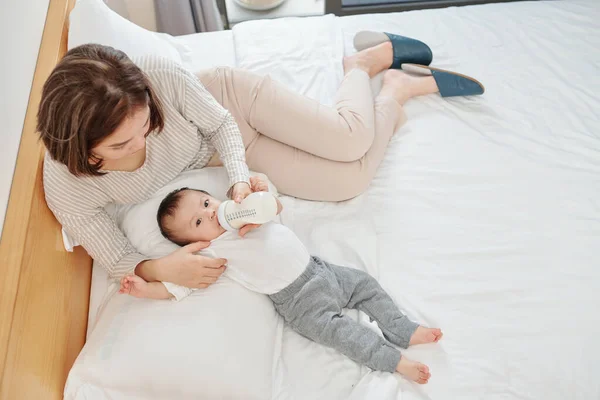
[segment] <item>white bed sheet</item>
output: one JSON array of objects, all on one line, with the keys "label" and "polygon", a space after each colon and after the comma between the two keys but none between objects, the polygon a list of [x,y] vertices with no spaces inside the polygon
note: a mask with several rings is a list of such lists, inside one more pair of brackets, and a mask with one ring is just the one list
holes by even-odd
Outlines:
[{"label": "white bed sheet", "polygon": [[[370,210],[377,234],[379,280],[406,312],[424,324],[443,327],[446,336],[440,344],[407,350],[406,355],[430,364],[433,376],[429,384],[421,387],[398,379],[399,392],[394,392],[394,383],[381,374],[363,374],[336,355],[298,338],[286,328],[282,363],[287,365],[287,379],[297,389],[290,398],[333,399],[355,398],[380,399],[600,399],[600,346],[595,338],[600,331],[600,319],[596,308],[600,301],[600,273],[598,258],[600,243],[600,121],[597,114],[600,109],[600,8],[595,1],[505,3],[497,5],[340,18],[346,53],[352,52],[352,36],[361,29],[382,30],[419,38],[432,46],[435,66],[471,74],[485,82],[487,93],[479,98],[440,99],[436,94],[410,102],[406,107],[409,120],[393,140],[368,194],[345,205],[325,205],[293,200],[296,229],[306,233],[318,228],[331,213],[345,212],[350,216]],[[353,372],[363,379],[352,393],[347,379]],[[332,250],[345,239],[333,236],[329,245]]]},{"label": "white bed sheet", "polygon": [[301,94],[316,100],[325,105],[331,105],[343,75],[342,60],[344,49],[341,29],[335,16],[327,15],[320,17],[296,18],[286,18],[266,21],[262,20],[250,21],[233,27],[234,46],[236,55],[236,67],[252,71],[262,75],[270,74],[287,87]]},{"label": "white bed sheet", "polygon": [[[274,386],[274,398],[279,399],[600,399],[600,346],[596,339],[600,331],[600,320],[595,308],[600,302],[600,272],[598,260],[600,241],[600,123],[596,111],[600,109],[600,53],[600,11],[595,1],[528,2],[339,18],[331,26],[331,34],[342,33],[346,53],[352,52],[351,39],[361,29],[383,30],[416,37],[428,43],[434,51],[434,65],[474,75],[487,86],[484,97],[444,99],[434,95],[412,101],[405,107],[409,121],[396,135],[367,194],[343,204],[315,203],[286,198],[283,222],[292,227],[312,251],[332,261],[369,269],[410,316],[422,323],[442,327],[446,335],[441,343],[408,350],[406,354],[431,366],[433,377],[428,385],[418,386],[390,374],[372,373],[334,352],[306,340],[286,328]],[[256,72],[269,65],[276,80],[289,81],[289,75],[278,74],[291,59],[298,83],[313,79],[339,81],[339,65],[298,67],[298,46],[289,46],[289,57],[259,59],[250,47],[236,52],[236,64],[252,63]],[[275,21],[262,21],[252,28],[257,37],[236,36],[235,46],[263,46]],[[310,21],[287,20],[298,35],[314,27]],[[293,88],[302,93],[302,83]],[[241,23],[234,32],[243,32]]]},{"label": "white bed sheet", "polygon": [[[343,31],[346,53],[352,52],[351,39],[361,29],[385,30],[419,38],[432,46],[435,65],[475,75],[487,85],[487,94],[480,98],[443,100],[434,95],[412,102],[405,107],[410,120],[391,143],[387,156],[366,196],[343,205],[318,204],[287,199],[288,222],[300,235],[312,251],[335,260],[339,249],[346,247],[354,216],[371,209],[377,235],[376,246],[380,281],[404,309],[420,322],[443,327],[447,335],[442,343],[409,350],[407,354],[430,364],[435,378],[423,388],[385,374],[369,374],[337,354],[307,341],[285,329],[279,398],[343,399],[348,398],[473,398],[588,399],[600,397],[598,382],[600,347],[592,340],[599,330],[599,319],[592,305],[599,303],[597,262],[600,215],[596,199],[600,191],[599,121],[593,110],[598,110],[599,10],[593,1],[504,4],[398,14],[347,17],[338,20]],[[323,229],[323,221],[335,220],[340,233],[313,239],[314,232]],[[326,74],[333,80],[336,76],[333,68],[304,72]],[[362,258],[371,246],[356,247]],[[348,215],[345,226],[339,213]],[[266,22],[260,30],[270,30]]]}]

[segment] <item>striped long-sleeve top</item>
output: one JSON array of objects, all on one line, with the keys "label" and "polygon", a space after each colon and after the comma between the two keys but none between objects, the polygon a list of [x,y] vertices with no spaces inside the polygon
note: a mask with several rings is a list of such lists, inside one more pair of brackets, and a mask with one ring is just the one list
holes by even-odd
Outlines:
[{"label": "striped long-sleeve top", "polygon": [[67,232],[85,248],[90,255],[106,269],[110,277],[117,279],[133,271],[140,262],[149,258],[137,252],[104,208],[109,203],[132,204],[144,201],[183,171],[204,167],[217,150],[229,176],[230,185],[250,179],[241,134],[231,114],[216,101],[195,76],[174,62],[156,57],[149,56],[134,60],[149,78],[153,87],[163,106],[165,124],[162,133],[153,132],[147,137],[145,162],[140,168],[132,172],[110,171],[101,176],[75,176],[69,172],[66,166],[53,160],[47,152],[44,162],[44,187],[47,204]]}]

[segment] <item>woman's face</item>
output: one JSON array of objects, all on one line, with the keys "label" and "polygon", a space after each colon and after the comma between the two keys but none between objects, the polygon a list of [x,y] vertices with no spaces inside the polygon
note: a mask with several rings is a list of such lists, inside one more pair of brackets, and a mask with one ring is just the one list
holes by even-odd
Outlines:
[{"label": "woman's face", "polygon": [[147,105],[137,111],[130,117],[125,120],[116,130],[97,145],[92,151],[95,156],[106,161],[114,161],[126,158],[136,153],[145,149],[146,143],[146,136],[148,132],[150,119],[150,110]]}]

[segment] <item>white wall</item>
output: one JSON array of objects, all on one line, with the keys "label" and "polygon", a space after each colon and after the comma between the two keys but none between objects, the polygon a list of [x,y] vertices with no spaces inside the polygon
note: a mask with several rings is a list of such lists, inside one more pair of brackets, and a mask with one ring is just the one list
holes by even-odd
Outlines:
[{"label": "white wall", "polygon": [[2,232],[15,164],[37,58],[49,2],[49,0],[0,0],[0,52],[2,59],[0,63],[0,232]]}]

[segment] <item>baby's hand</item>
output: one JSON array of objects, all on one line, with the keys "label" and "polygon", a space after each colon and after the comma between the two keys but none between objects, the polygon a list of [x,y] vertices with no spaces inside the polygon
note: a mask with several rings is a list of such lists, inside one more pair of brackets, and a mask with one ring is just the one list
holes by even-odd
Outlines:
[{"label": "baby's hand", "polygon": [[136,297],[141,298],[148,297],[149,285],[145,280],[138,276],[133,274],[125,276],[121,279],[119,293],[126,294]]},{"label": "baby's hand", "polygon": [[268,192],[269,190],[269,186],[266,180],[263,180],[261,176],[252,176],[254,177],[250,177],[250,184],[252,192],[259,192],[263,191]]},{"label": "baby's hand", "polygon": [[[260,175],[251,177],[250,180],[251,188],[252,192],[259,192],[263,191],[265,192],[269,192],[269,186],[266,175],[262,174]],[[261,225],[246,225],[250,228],[243,233],[240,231],[241,236],[242,236],[249,231],[256,228]],[[283,207],[280,201],[276,198],[278,208],[277,215],[281,214]]]}]

